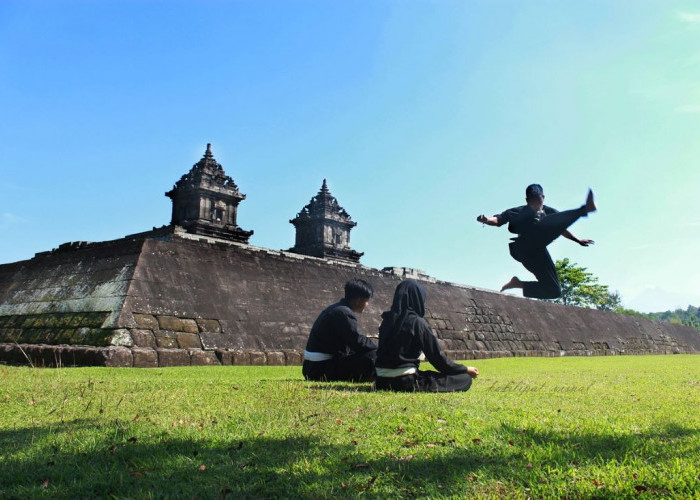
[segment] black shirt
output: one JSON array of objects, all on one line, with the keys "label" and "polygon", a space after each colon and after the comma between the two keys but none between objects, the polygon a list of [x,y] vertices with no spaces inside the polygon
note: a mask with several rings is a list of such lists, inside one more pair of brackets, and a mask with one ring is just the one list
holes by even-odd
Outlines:
[{"label": "black shirt", "polygon": [[507,223],[509,232],[520,235],[527,235],[538,222],[543,218],[547,216],[558,212],[558,210],[545,205],[541,211],[537,212],[528,205],[512,208],[494,216],[497,218],[499,227]]},{"label": "black shirt", "polygon": [[312,327],[306,346],[306,351],[330,354],[337,357],[355,353],[367,352],[377,348],[377,344],[360,333],[357,318],[345,299],[331,305],[321,312]]}]

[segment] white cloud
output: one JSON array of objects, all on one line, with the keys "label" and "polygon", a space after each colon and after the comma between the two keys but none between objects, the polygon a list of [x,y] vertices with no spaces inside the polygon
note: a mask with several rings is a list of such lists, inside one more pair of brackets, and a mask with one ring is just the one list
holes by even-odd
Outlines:
[{"label": "white cloud", "polygon": [[680,12],[678,14],[679,19],[684,22],[693,23],[700,23],[700,13]]}]

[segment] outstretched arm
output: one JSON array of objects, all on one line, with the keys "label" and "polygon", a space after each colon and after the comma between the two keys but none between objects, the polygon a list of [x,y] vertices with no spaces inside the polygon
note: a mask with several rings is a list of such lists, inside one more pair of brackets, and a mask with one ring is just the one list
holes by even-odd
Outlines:
[{"label": "outstretched arm", "polygon": [[590,239],[580,239],[574,236],[570,231],[566,230],[561,235],[568,239],[569,239],[581,245],[582,246],[588,246],[595,243],[594,242],[594,241]]},{"label": "outstretched arm", "polygon": [[477,221],[483,224],[485,224],[491,226],[498,226],[498,219],[496,216],[490,217],[488,217],[483,214],[482,214],[477,217]]}]

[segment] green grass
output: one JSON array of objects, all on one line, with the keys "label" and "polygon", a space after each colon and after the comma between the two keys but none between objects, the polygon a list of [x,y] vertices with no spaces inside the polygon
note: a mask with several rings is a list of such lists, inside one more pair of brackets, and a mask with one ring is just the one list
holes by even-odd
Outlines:
[{"label": "green grass", "polygon": [[157,369],[123,369],[91,368],[39,369],[0,366],[0,498],[311,498],[346,497],[403,498],[426,497],[597,498],[700,497],[700,357],[694,355],[586,358],[523,358],[474,361],[483,373],[469,392],[461,394],[397,394],[372,391],[370,385],[308,383],[301,379],[299,367],[204,367]]}]

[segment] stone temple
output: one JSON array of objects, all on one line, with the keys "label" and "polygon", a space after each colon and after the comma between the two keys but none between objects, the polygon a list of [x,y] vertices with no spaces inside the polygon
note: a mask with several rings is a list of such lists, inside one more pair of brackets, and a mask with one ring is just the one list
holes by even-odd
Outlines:
[{"label": "stone temple", "polygon": [[379,270],[361,265],[361,254],[350,247],[350,231],[357,225],[331,194],[325,180],[316,196],[290,222],[296,229],[295,245],[287,251],[258,248],[247,243],[253,232],[238,226],[238,206],[246,197],[219,164],[208,145],[204,156],[165,194],[173,201],[171,224],[112,241],[67,243],[23,261],[0,265],[0,362],[41,366],[85,365],[151,367],[185,365],[300,365],[308,333],[319,311],[342,296],[344,282],[356,276],[372,283],[376,295],[360,318],[364,333],[376,336],[382,311],[389,308],[396,284],[408,276],[423,281],[428,295],[426,317],[448,354],[455,359],[466,359],[511,356],[538,356],[700,353],[700,333],[689,327],[629,316],[526,299],[452,283],[438,281],[410,268],[389,267]]}]

